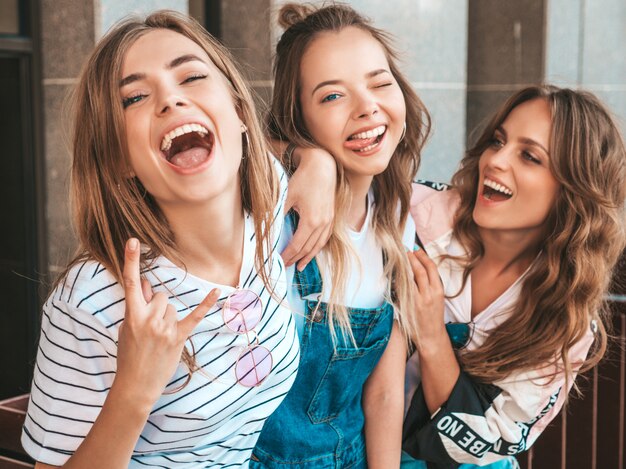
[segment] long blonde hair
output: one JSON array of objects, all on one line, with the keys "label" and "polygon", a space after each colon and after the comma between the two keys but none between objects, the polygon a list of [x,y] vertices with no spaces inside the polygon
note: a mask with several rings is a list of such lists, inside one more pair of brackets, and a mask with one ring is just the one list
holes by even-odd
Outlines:
[{"label": "long blonde hair", "polygon": [[[385,275],[389,279],[387,297],[399,311],[400,325],[407,338],[414,339],[417,335],[414,316],[411,312],[413,308],[413,283],[403,246],[401,229],[407,220],[411,193],[411,182],[419,167],[421,150],[427,138],[430,128],[430,117],[425,107],[397,66],[397,56],[392,47],[389,35],[373,26],[353,9],[344,5],[330,5],[319,9],[299,4],[286,4],[279,11],[279,22],[285,29],[277,45],[274,66],[274,89],[269,120],[269,126],[272,137],[306,147],[318,146],[306,128],[299,99],[300,93],[300,61],[305,51],[319,33],[331,31],[336,32],[348,27],[356,27],[370,34],[379,42],[385,53],[391,72],[398,83],[406,102],[406,134],[398,145],[388,166],[381,174],[374,176],[372,185],[376,202],[373,218],[373,225],[376,236],[382,247],[385,263]],[[329,324],[334,337],[334,322],[339,325],[343,333],[351,334],[349,316],[345,307],[341,303],[344,295],[349,252],[345,216],[345,212],[350,199],[350,189],[342,167],[338,164],[338,181],[335,206],[336,221],[325,252],[332,265],[333,276],[330,288]]]},{"label": "long blonde hair", "polygon": [[[264,255],[271,254],[270,235],[274,208],[278,198],[278,182],[257,117],[252,97],[229,52],[192,19],[178,13],[169,11],[157,11],[143,21],[132,18],[120,22],[98,43],[84,67],[74,95],[73,154],[71,173],[71,200],[74,224],[79,240],[78,252],[60,278],[64,277],[72,266],[84,259],[94,259],[106,267],[119,282],[122,278],[125,242],[133,236],[149,249],[142,257],[142,264],[146,266],[161,254],[175,260],[181,260],[176,248],[176,240],[168,222],[152,196],[148,194],[137,177],[131,177],[123,110],[119,89],[123,61],[127,52],[137,39],[151,31],[165,29],[181,34],[202,47],[213,63],[223,74],[231,89],[233,99],[241,117],[248,130],[248,138],[243,138],[243,157],[239,170],[243,208],[253,217],[256,236],[255,265],[267,288],[272,291],[268,273],[264,266]],[[191,370],[195,369],[191,357],[186,352],[182,358]]]},{"label": "long blonde hair", "polygon": [[[455,217],[454,234],[468,250],[464,279],[485,252],[472,214],[477,192],[479,159],[492,140],[495,131],[514,108],[523,103],[535,99],[544,99],[551,109],[552,125],[550,140],[550,170],[561,186],[556,202],[547,221],[547,234],[533,265],[523,281],[519,298],[509,319],[495,329],[480,348],[460,355],[464,369],[476,378],[486,382],[501,380],[514,371],[535,369],[551,362],[568,377],[575,366],[583,371],[597,364],[605,353],[610,314],[604,299],[617,261],[626,244],[624,201],[626,197],[626,153],[622,136],[605,107],[590,93],[545,85],[525,88],[511,96],[488,124],[473,148],[468,151],[452,181],[460,194],[461,203]],[[585,362],[572,364],[568,356],[569,349],[588,332],[592,319],[597,323],[596,340]]]}]

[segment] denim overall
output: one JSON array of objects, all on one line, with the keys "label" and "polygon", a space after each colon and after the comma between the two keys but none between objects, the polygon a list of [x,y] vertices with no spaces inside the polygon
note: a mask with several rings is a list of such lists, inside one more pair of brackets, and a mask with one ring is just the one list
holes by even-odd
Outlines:
[{"label": "denim overall", "polygon": [[[326,318],[327,304],[315,301],[305,300],[306,316],[303,334],[301,338],[301,355],[298,374],[294,384],[287,396],[275,412],[266,421],[250,462],[250,468],[367,468],[364,431],[364,416],[361,404],[364,383],[371,374],[382,355],[388,342],[393,324],[393,308],[388,302],[377,308],[349,308],[351,327],[357,346],[336,327],[336,349]],[[317,264],[313,259],[302,272],[296,272],[294,279],[302,299],[309,295],[322,293],[322,281]]]}]

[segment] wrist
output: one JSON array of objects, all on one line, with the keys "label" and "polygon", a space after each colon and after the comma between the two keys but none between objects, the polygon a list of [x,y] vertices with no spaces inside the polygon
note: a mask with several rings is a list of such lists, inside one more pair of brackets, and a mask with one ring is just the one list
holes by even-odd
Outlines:
[{"label": "wrist", "polygon": [[451,343],[446,331],[445,327],[435,330],[437,331],[430,331],[426,333],[422,332],[419,336],[419,340],[416,345],[417,350],[420,356],[420,360],[432,358],[440,357],[442,352],[447,351],[453,351]]},{"label": "wrist", "polygon": [[128,412],[130,414],[147,419],[154,404],[158,399],[158,395],[156,398],[152,396],[143,389],[135,385],[124,383],[117,379],[115,379],[109,391],[108,398],[118,409],[124,409],[124,413]]}]

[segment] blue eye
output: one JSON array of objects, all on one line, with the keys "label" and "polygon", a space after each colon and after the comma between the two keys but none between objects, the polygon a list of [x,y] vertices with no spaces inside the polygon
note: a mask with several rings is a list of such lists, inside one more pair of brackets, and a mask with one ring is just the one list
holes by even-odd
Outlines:
[{"label": "blue eye", "polygon": [[122,104],[123,104],[123,108],[126,108],[131,105],[140,101],[144,98],[146,97],[146,95],[140,94],[132,96],[123,99]]},{"label": "blue eye", "polygon": [[340,94],[336,93],[331,93],[322,99],[322,102],[328,102],[333,101],[339,98],[340,98]]}]

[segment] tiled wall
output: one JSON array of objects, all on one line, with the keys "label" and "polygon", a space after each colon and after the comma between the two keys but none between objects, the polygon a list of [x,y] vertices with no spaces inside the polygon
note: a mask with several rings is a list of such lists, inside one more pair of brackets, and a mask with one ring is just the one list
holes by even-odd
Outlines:
[{"label": "tiled wall", "polygon": [[585,88],[595,93],[609,106],[620,122],[622,131],[626,135],[626,53],[623,48],[626,43],[626,2],[622,0],[605,0],[601,2],[590,0],[549,0],[547,9],[546,80],[559,85]]},{"label": "tiled wall", "polygon": [[[448,181],[466,147],[467,137],[502,100],[518,87],[546,79],[560,85],[582,86],[598,94],[611,108],[626,129],[626,55],[622,46],[626,43],[626,2],[622,0],[354,0],[347,2],[374,21],[375,25],[393,34],[402,59],[401,67],[429,109],[433,119],[433,132],[424,154],[419,176],[438,181]],[[70,227],[67,200],[69,158],[67,135],[63,125],[67,120],[63,105],[68,92],[74,84],[83,61],[98,37],[120,18],[131,13],[142,15],[159,8],[169,8],[184,12],[197,10],[203,0],[90,0],[41,0],[43,77],[48,239],[50,266],[53,273],[65,263],[75,246]],[[274,44],[280,33],[274,14],[285,0],[220,0],[222,39],[243,65],[243,69],[259,99],[261,114],[271,95],[271,62]]]},{"label": "tiled wall", "polygon": [[48,234],[49,269],[53,276],[63,267],[74,251],[76,243],[71,226],[68,203],[70,155],[70,134],[68,96],[75,84],[83,63],[96,41],[111,25],[128,14],[144,15],[156,9],[167,8],[187,12],[188,0],[139,0],[131,2],[124,0],[104,0],[94,1],[72,0],[41,0],[43,98],[46,181],[46,219]]}]

